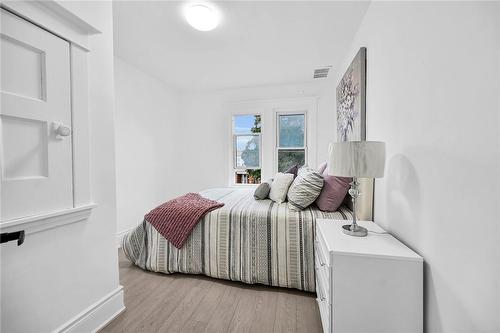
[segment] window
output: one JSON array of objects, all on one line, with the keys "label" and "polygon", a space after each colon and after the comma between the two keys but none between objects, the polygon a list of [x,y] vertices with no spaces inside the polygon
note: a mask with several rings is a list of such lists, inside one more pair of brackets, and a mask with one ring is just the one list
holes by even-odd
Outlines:
[{"label": "window", "polygon": [[256,184],[260,183],[261,177],[261,115],[235,115],[233,118],[233,125],[232,129],[233,139],[233,162],[234,184]]},{"label": "window", "polygon": [[300,166],[305,165],[307,148],[306,143],[306,120],[305,113],[297,113],[289,114],[277,113],[277,166],[278,172],[283,172],[295,164]]}]

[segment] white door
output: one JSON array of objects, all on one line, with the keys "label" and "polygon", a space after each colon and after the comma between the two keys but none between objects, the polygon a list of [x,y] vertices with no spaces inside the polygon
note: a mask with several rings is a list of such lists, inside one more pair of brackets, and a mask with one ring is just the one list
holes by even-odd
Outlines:
[{"label": "white door", "polygon": [[[2,9],[0,37],[1,61],[0,73],[1,77],[0,144],[0,156],[1,198],[0,217],[2,221],[61,210],[73,207],[72,180],[72,153],[70,127],[71,121],[70,84],[70,59],[68,42]],[[63,124],[58,129],[56,123]]]}]

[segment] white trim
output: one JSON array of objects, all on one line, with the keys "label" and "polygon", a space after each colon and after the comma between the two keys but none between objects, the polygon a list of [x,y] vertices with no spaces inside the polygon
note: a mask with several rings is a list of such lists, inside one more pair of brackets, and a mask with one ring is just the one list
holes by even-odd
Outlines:
[{"label": "white trim", "polygon": [[256,187],[261,184],[242,183],[240,184],[234,184],[227,187],[236,188],[256,188]]},{"label": "white trim", "polygon": [[87,35],[98,34],[102,32],[96,27],[89,22],[83,19],[64,6],[64,1],[46,0],[41,3],[41,4],[52,11],[68,21],[73,25],[84,31]]},{"label": "white trim", "polygon": [[[281,105],[286,106],[287,104],[289,108],[293,108],[293,105],[300,104],[306,104],[317,103],[319,96],[309,96],[307,97],[300,97],[278,98],[259,99],[253,100],[249,100],[233,101],[225,102],[224,105],[234,107],[239,110],[243,110],[251,108],[256,109],[265,106],[269,107],[270,106]],[[241,113],[236,113],[237,111],[233,114],[249,114],[243,111],[239,111]]]},{"label": "white trim", "polygon": [[90,143],[88,101],[88,60],[87,53],[79,48],[71,44],[70,48],[71,90],[71,110],[72,132],[71,136],[72,142],[73,194],[73,206],[76,207],[92,202],[91,195],[90,164]]},{"label": "white trim", "polygon": [[[275,145],[273,169],[276,174],[278,171],[278,161],[279,163],[278,155],[280,150],[287,150],[304,151],[304,164],[307,165],[311,164],[311,161],[309,161],[308,144],[308,136],[309,132],[308,125],[309,127],[308,114],[308,110],[290,109],[274,109],[275,117]],[[280,147],[280,125],[279,118],[283,115],[304,115],[304,146],[300,147]]]},{"label": "white trim", "polygon": [[79,17],[63,6],[65,5],[52,0],[46,1],[2,1],[1,6],[21,17],[35,24],[57,36],[79,46],[85,50],[89,51],[89,42],[88,37],[94,34],[101,33],[98,29],[90,23]]},{"label": "white trim", "polygon": [[307,111],[307,135],[306,139],[307,151],[306,160],[309,166],[316,167],[317,161],[317,153],[316,149],[317,137],[317,120],[318,96],[311,96],[309,97],[299,97],[268,99],[239,101],[232,101],[223,103],[223,107],[230,116],[231,125],[228,130],[227,159],[227,172],[228,180],[227,184],[230,186],[234,185],[233,164],[233,155],[232,122],[233,116],[238,115],[258,114],[261,115],[261,181],[274,177],[275,172],[276,140],[276,111]]},{"label": "white trim", "polygon": [[89,217],[93,208],[98,206],[94,203],[89,204],[74,208],[70,208],[54,212],[31,216],[8,220],[5,221],[0,224],[0,230],[3,232],[12,232],[20,229],[24,229],[27,235],[57,227],[81,221],[87,220]]},{"label": "white trim", "polygon": [[[258,109],[256,112],[252,112],[252,110],[247,110],[244,112],[231,112],[231,119],[230,117],[231,124],[229,129],[231,145],[230,144],[229,155],[230,159],[229,168],[229,175],[228,186],[251,185],[255,184],[243,184],[235,183],[235,172],[237,171],[250,169],[251,170],[256,170],[260,169],[262,173],[263,153],[262,149],[263,147],[263,135],[262,137],[263,127],[262,114]],[[259,136],[259,166],[255,168],[236,168],[236,136]],[[238,116],[261,116],[261,133],[236,134],[233,132],[234,126],[234,118]]]},{"label": "white trim", "polygon": [[123,302],[123,286],[120,286],[93,304],[53,331],[54,332],[62,333],[81,332],[97,332],[108,324],[126,309]]},{"label": "white trim", "polygon": [[[312,99],[310,98],[306,100],[298,100],[296,106],[291,103],[285,107],[280,106],[273,109],[273,126],[275,133],[273,140],[273,172],[278,173],[278,150],[305,150],[305,164],[313,168],[317,166],[317,154],[316,150],[317,142],[317,98]],[[278,147],[278,116],[285,114],[305,114],[305,147]]]},{"label": "white trim", "polygon": [[362,257],[378,259],[397,260],[410,261],[423,262],[423,258],[421,257],[412,257],[388,255],[363,253],[346,252],[342,251],[341,252],[333,250],[331,253],[332,259],[334,255],[338,256],[357,257]]},{"label": "white trim", "polygon": [[92,202],[92,191],[90,177],[90,145],[88,99],[88,49],[87,45],[88,37],[100,32],[95,26],[74,14],[70,8],[66,8],[67,4],[51,0],[42,2],[30,1],[1,1],[1,7],[28,21],[70,42],[70,73],[71,87],[72,157],[73,207],[52,213],[25,217],[0,222],[0,228],[4,231],[15,231],[24,228],[27,234],[42,231],[55,227],[84,220],[90,215],[91,208],[96,207]]},{"label": "white trim", "polygon": [[[94,330],[93,332],[98,332],[100,331],[109,324],[115,319],[122,313],[126,310],[126,307],[124,305],[120,308],[114,313],[105,321]],[[76,333],[80,332],[78,331],[74,332]]]},{"label": "white trim", "polygon": [[117,248],[121,248],[121,246],[122,240],[125,235],[137,227],[132,227],[127,229],[116,233],[116,242]]}]

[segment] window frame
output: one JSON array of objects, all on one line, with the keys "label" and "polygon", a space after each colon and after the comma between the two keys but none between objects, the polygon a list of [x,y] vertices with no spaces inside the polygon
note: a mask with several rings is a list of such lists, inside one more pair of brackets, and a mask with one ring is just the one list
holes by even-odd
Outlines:
[{"label": "window frame", "polygon": [[[233,149],[232,153],[233,167],[234,171],[239,170],[253,170],[262,169],[262,138],[261,133],[251,133],[249,134],[233,134]],[[241,137],[239,136],[251,136],[258,137],[259,143],[259,166],[257,167],[238,167],[237,164],[237,137]]]},{"label": "window frame", "polygon": [[[235,175],[237,171],[246,170],[256,170],[260,169],[262,174],[263,166],[263,141],[262,137],[264,125],[263,127],[263,113],[261,110],[257,110],[253,111],[249,110],[248,112],[232,112],[230,118],[231,124],[229,130],[231,143],[230,146],[230,163],[229,182],[230,186],[242,187],[249,186],[257,186],[260,184],[238,183],[235,182]],[[259,136],[259,143],[260,147],[259,152],[259,160],[260,168],[250,168],[246,167],[244,168],[236,167],[237,152],[236,141],[236,136],[253,136],[251,135]],[[234,131],[235,117],[240,116],[261,116],[261,132],[259,133],[235,134]]]},{"label": "window frame", "polygon": [[[277,173],[278,172],[279,154],[280,151],[300,151],[304,150],[304,165],[307,165],[309,156],[308,155],[308,114],[307,110],[291,110],[289,111],[275,111],[275,120],[276,124],[275,129],[275,140],[276,140],[274,157],[274,172]],[[304,146],[300,147],[280,147],[280,132],[281,128],[280,117],[283,116],[292,116],[295,115],[304,115]]]}]

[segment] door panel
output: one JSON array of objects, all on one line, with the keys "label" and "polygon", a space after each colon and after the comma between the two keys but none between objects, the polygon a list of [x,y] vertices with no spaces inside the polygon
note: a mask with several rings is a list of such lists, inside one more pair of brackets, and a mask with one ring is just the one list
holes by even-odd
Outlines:
[{"label": "door panel", "polygon": [[71,135],[66,136],[56,135],[56,123],[71,126],[70,79],[70,66],[69,43],[34,25],[2,9],[1,14],[0,48],[1,52],[1,106],[0,115],[1,221],[27,216],[46,213],[73,207]]},{"label": "door panel", "polygon": [[2,124],[3,154],[5,163],[3,173],[4,181],[37,177],[48,177],[47,142],[47,131],[46,122],[22,118],[12,117],[2,115]]},{"label": "door panel", "polygon": [[[41,50],[34,48],[15,39],[10,38],[2,34],[1,38],[2,44],[2,75],[1,82],[2,90],[10,93],[33,98],[43,100],[45,95],[43,89],[45,86],[43,82],[45,75],[44,63],[45,64],[44,54]],[[14,63],[19,64],[16,66],[8,66]]]}]

